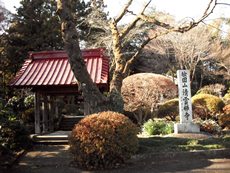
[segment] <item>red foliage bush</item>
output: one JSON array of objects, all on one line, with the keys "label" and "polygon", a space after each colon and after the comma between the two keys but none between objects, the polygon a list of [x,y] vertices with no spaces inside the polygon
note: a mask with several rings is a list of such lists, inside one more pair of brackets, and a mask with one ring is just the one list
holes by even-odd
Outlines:
[{"label": "red foliage bush", "polygon": [[223,110],[225,114],[229,114],[230,116],[230,104],[226,105],[223,109]]},{"label": "red foliage bush", "polygon": [[218,121],[221,126],[225,128],[230,129],[230,104],[226,105],[223,109],[223,114],[220,115]]}]

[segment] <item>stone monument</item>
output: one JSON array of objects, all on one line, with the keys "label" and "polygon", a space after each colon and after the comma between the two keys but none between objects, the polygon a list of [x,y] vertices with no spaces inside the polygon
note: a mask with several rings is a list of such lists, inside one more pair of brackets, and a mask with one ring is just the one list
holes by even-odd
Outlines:
[{"label": "stone monument", "polygon": [[200,132],[200,128],[199,125],[193,123],[192,120],[193,119],[192,114],[191,92],[190,85],[190,74],[189,70],[178,70],[177,73],[178,86],[179,94],[179,109],[180,119],[180,123],[174,124],[174,133],[196,133]]}]

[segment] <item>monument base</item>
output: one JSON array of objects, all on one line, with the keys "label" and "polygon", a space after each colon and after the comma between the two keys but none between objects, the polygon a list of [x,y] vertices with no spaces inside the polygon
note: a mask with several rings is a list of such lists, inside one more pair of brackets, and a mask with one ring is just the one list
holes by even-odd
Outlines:
[{"label": "monument base", "polygon": [[192,123],[177,123],[179,124],[174,124],[174,133],[178,134],[179,133],[199,133],[200,131],[200,126],[196,124]]}]

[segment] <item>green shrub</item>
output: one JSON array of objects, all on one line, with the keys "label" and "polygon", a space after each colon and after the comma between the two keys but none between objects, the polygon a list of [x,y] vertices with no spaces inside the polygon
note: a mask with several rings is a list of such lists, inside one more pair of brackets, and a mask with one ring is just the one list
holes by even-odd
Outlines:
[{"label": "green shrub", "polygon": [[228,93],[226,93],[223,98],[223,99],[225,103],[226,104],[230,104],[230,92]]},{"label": "green shrub", "polygon": [[5,122],[1,122],[0,125],[0,135],[1,133],[0,140],[0,145],[6,149],[9,150],[14,151],[18,151],[20,150],[29,148],[31,145],[32,144],[30,138],[29,140],[29,136],[28,132],[24,126],[18,121],[10,121],[6,120]]},{"label": "green shrub", "polygon": [[22,113],[22,117],[21,118],[24,123],[34,123],[34,108],[30,108],[28,109],[23,112]]},{"label": "green shrub", "polygon": [[[0,157],[2,156],[3,157],[5,156],[10,154],[14,155],[14,153],[23,149],[26,149],[30,147],[32,143],[30,141],[28,132],[24,125],[18,120],[17,121],[18,116],[15,111],[18,107],[21,104],[17,104],[18,99],[15,98],[17,97],[14,97],[8,101],[0,100]],[[3,161],[9,161],[6,159],[10,159],[6,156]]]},{"label": "green shrub", "polygon": [[217,115],[222,112],[223,106],[224,108],[224,103],[219,97],[208,94],[199,94],[192,97],[193,110],[194,118],[200,118],[204,119],[211,118],[216,118]]},{"label": "green shrub", "polygon": [[160,105],[158,110],[157,113],[157,117],[160,118],[165,118],[172,121],[175,121],[177,116],[179,116],[179,100],[180,99],[177,98],[167,101],[161,105]]},{"label": "green shrub", "polygon": [[173,123],[166,122],[161,120],[162,121],[155,121],[151,119],[149,120],[145,123],[144,123],[143,127],[143,131],[145,134],[152,135],[162,135],[169,134],[173,132]]},{"label": "green shrub", "polygon": [[90,115],[81,120],[73,129],[69,139],[70,146],[70,150],[73,154],[77,165],[84,168],[91,169],[98,169],[115,167],[117,164],[125,162],[128,158],[137,151],[138,147],[138,140],[137,136],[138,130],[137,126],[130,121],[127,117],[119,113],[113,112],[108,111]]},{"label": "green shrub", "polygon": [[35,96],[34,95],[30,95],[24,98],[24,104],[26,108],[30,108],[34,106],[34,102]]}]

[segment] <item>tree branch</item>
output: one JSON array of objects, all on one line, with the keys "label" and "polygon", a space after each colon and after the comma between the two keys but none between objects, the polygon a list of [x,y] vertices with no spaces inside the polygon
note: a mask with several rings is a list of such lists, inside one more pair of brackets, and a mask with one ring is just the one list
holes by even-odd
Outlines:
[{"label": "tree branch", "polygon": [[[210,0],[210,1],[204,13],[203,12],[203,16],[196,22],[193,22],[197,24],[195,25],[197,25],[205,19],[212,13],[213,13],[214,10],[217,4],[217,0]],[[211,8],[212,3],[213,5]]]},{"label": "tree branch", "polygon": [[225,5],[230,6],[230,3],[216,3],[216,5]]},{"label": "tree branch", "polygon": [[[196,22],[194,21],[190,22],[190,24],[186,26],[178,27],[174,27],[169,24],[162,22],[158,21],[155,17],[151,17],[147,16],[142,13],[136,16],[144,21],[152,23],[165,29],[166,29],[165,31],[158,33],[157,33],[152,37],[150,37],[143,42],[136,52],[127,62],[123,71],[123,75],[127,75],[128,72],[131,65],[136,59],[141,52],[144,47],[152,40],[160,36],[165,35],[171,32],[178,32],[182,33],[186,32],[190,30],[196,26],[200,23],[212,13],[216,6],[217,2],[217,0],[210,0],[209,4],[208,5],[201,18]],[[130,13],[134,15],[136,15],[132,12],[128,11]],[[213,7],[212,5],[213,3]]]},{"label": "tree branch", "polygon": [[142,10],[140,14],[144,14],[145,11],[147,7],[148,7],[152,0],[149,0],[148,3],[146,3]]},{"label": "tree branch", "polygon": [[[196,21],[198,22],[193,22],[186,26],[176,28],[171,26],[172,25],[167,24],[163,22],[161,22],[157,20],[153,17],[149,17],[142,14],[138,16],[142,19],[142,20],[153,23],[166,29],[168,29],[165,31],[160,33],[156,33],[153,37],[149,38],[143,42],[134,55],[132,56],[130,60],[128,60],[123,71],[124,74],[127,74],[131,64],[133,63],[141,52],[144,47],[152,40],[160,36],[168,34],[170,32],[179,32],[183,33],[188,31],[195,27],[196,26],[206,18],[212,13],[216,5],[217,0],[215,0],[215,3],[212,8],[211,7],[211,3],[212,4],[214,0],[210,0],[210,2],[203,15],[200,20]],[[210,7],[211,9],[210,11]]]},{"label": "tree branch", "polygon": [[197,21],[193,21],[188,24],[189,25],[184,26],[180,26],[176,27],[172,26],[169,24],[162,22],[158,20],[154,17],[147,16],[143,14],[138,14],[140,15],[135,14],[132,12],[128,11],[130,14],[135,15],[140,18],[144,21],[152,23],[165,29],[170,30],[173,32],[178,32],[182,33],[186,32],[190,30],[196,26],[209,16],[214,10],[217,4],[217,0],[210,0],[210,1],[201,18]]},{"label": "tree branch", "polygon": [[141,14],[137,16],[143,20],[143,21],[152,23],[158,26],[162,27],[166,29],[170,29],[174,28],[170,25],[166,23],[162,22],[161,22],[154,17],[147,16],[143,14]]},{"label": "tree branch", "polygon": [[126,62],[123,72],[124,75],[126,76],[130,68],[130,67],[140,54],[145,46],[151,41],[154,39],[158,38],[157,37],[165,35],[169,33],[171,31],[167,30],[166,31],[159,33],[155,33],[155,35],[151,37],[148,37],[141,45],[137,50],[133,56]]},{"label": "tree branch", "polygon": [[[136,18],[123,30],[120,34],[120,38],[123,39],[130,31],[132,29],[136,26],[137,22],[141,19],[138,14],[137,16],[136,14]],[[147,7],[148,7],[152,0],[149,0],[148,3],[145,4],[145,5],[140,13],[140,15],[143,15]],[[128,10],[125,10],[128,12],[133,14],[133,12]]]},{"label": "tree branch", "polygon": [[127,11],[127,10],[131,4],[132,4],[133,0],[129,0],[128,2],[124,7],[119,15],[114,19],[115,23],[118,23],[123,17]]},{"label": "tree branch", "polygon": [[140,19],[141,18],[137,17],[120,33],[120,39],[123,39],[130,31],[131,30],[135,27],[137,23]]},{"label": "tree branch", "polygon": [[[176,28],[174,28],[171,30],[175,32],[179,32],[183,33],[186,32],[190,30],[196,26],[200,23],[204,21],[203,20],[207,18],[211,13],[213,13],[214,10],[217,4],[217,0],[210,0],[209,4],[208,5],[201,18],[197,21],[193,21],[189,23],[189,25]],[[212,5],[213,3],[213,7]]]}]

